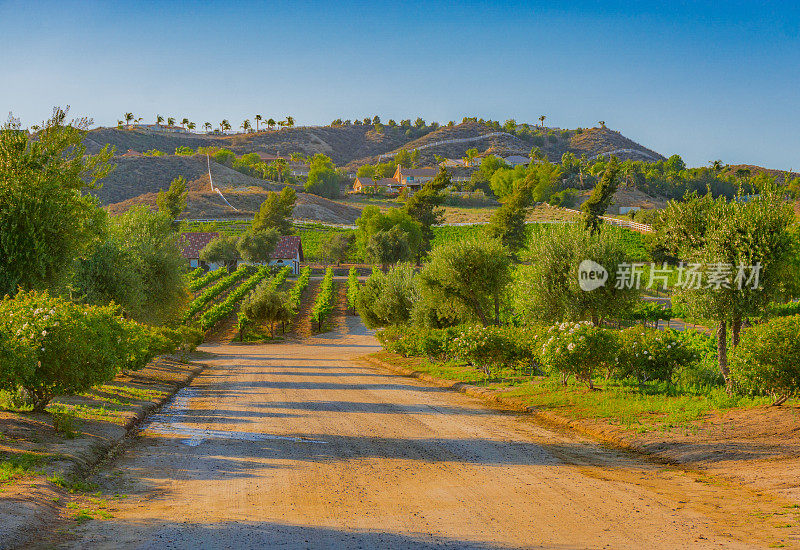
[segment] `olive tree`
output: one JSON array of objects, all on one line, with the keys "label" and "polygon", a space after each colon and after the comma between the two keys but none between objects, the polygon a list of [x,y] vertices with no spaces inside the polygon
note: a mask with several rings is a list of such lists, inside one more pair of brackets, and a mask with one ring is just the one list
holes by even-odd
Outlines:
[{"label": "olive tree", "polygon": [[18,289],[40,289],[61,286],[67,282],[75,258],[81,256],[97,237],[102,227],[103,214],[94,198],[82,190],[94,185],[111,171],[112,150],[106,145],[97,155],[88,155],[83,141],[92,120],[85,118],[67,121],[67,109],[55,108],[50,119],[44,122],[34,138],[21,129],[20,121],[12,118],[0,128],[0,294],[15,294]]}]

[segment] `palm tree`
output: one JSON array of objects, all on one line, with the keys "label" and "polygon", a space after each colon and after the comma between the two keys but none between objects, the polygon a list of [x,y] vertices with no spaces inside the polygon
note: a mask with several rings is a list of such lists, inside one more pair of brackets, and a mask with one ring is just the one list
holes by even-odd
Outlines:
[{"label": "palm tree", "polygon": [[541,123],[541,127],[544,128],[544,121],[546,118],[546,116],[544,115],[540,115],[539,119],[538,119]]},{"label": "palm tree", "polygon": [[227,119],[223,119],[220,124],[220,127],[223,133],[227,130],[231,128],[231,126],[228,120]]},{"label": "palm tree", "polygon": [[719,172],[724,167],[724,163],[719,159],[716,159],[718,160],[710,161],[709,163],[714,171],[715,171]]},{"label": "palm tree", "polygon": [[184,116],[181,123],[182,127],[184,127],[189,123],[189,119],[185,117]]},{"label": "palm tree", "polygon": [[250,119],[245,119],[241,125],[240,127],[244,130],[244,131],[246,134],[251,127],[251,124],[249,120]]},{"label": "palm tree", "polygon": [[174,126],[176,121],[177,120],[173,117],[168,117],[167,120],[167,125],[170,126]]},{"label": "palm tree", "polygon": [[269,118],[267,121],[267,124],[269,128],[274,128],[275,124],[276,126],[276,122],[273,118]]},{"label": "palm tree", "polygon": [[286,119],[286,125],[289,127],[293,127],[295,123],[294,118],[290,116],[287,116]]},{"label": "palm tree", "polygon": [[137,118],[134,122],[135,124],[139,124],[144,120],[142,119],[144,118],[141,117]]},{"label": "palm tree", "polygon": [[187,128],[191,131],[195,129],[196,128],[196,124],[193,122],[189,122],[187,126]]},{"label": "palm tree", "polygon": [[262,117],[260,114],[256,114],[254,118],[256,122],[256,132],[260,131],[259,130],[259,123],[262,119]]},{"label": "palm tree", "polygon": [[156,119],[156,125],[159,126],[164,121],[164,117],[159,114],[157,114]]},{"label": "palm tree", "polygon": [[124,116],[126,122],[129,127],[131,123],[134,119],[134,115],[130,112],[127,112]]},{"label": "palm tree", "polygon": [[284,172],[288,169],[288,162],[284,159],[277,159],[273,164],[277,172],[278,176],[278,181],[282,183],[283,176]]},{"label": "palm tree", "polygon": [[606,122],[604,120],[600,120],[602,121],[599,121],[599,123],[603,129],[604,128],[606,127]]},{"label": "palm tree", "polygon": [[122,120],[118,120],[117,122],[117,126],[120,130],[121,129],[124,123]]},{"label": "palm tree", "polygon": [[473,161],[478,155],[478,151],[476,148],[472,148],[465,151],[465,156],[463,159],[466,166],[471,166]]},{"label": "palm tree", "polygon": [[206,130],[206,132],[210,132],[212,128],[212,124],[209,122],[205,122],[204,125],[203,125]]}]

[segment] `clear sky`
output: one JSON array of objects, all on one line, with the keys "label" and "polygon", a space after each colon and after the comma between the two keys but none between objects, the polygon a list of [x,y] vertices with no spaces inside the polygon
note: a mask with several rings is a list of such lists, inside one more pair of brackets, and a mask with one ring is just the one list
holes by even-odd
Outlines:
[{"label": "clear sky", "polygon": [[693,167],[718,158],[728,163],[752,163],[780,169],[800,169],[800,6],[787,2],[625,2],[605,1],[520,3],[332,2],[121,2],[37,2],[0,0],[0,109],[14,112],[27,126],[45,119],[54,105],[72,105],[72,115],[89,115],[100,125],[112,125],[129,110],[151,122],[156,113],[215,124],[227,117],[237,127],[244,118],[294,116],[298,124],[326,124],[335,119],[380,115],[384,120],[420,117],[444,123],[467,116],[532,123],[543,113],[547,124],[564,128],[589,127],[604,119],[608,126],[666,155],[678,153]]}]

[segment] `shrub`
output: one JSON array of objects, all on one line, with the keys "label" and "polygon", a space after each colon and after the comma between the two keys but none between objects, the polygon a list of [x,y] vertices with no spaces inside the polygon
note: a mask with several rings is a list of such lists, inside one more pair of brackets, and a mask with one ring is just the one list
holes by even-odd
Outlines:
[{"label": "shrub", "polygon": [[188,288],[191,292],[195,292],[203,288],[210,283],[215,281],[224,275],[229,273],[224,269],[218,269],[210,272],[193,280],[188,284]]},{"label": "shrub", "polygon": [[548,330],[548,338],[543,344],[541,350],[542,363],[551,370],[561,374],[563,384],[566,384],[571,375],[575,375],[576,379],[587,383],[590,389],[594,389],[592,378],[596,367],[604,367],[608,370],[612,369],[616,361],[616,355],[617,339],[611,331],[593,326],[589,321],[574,323],[567,322],[552,326]]},{"label": "shrub", "polygon": [[312,309],[311,316],[312,321],[317,322],[318,330],[322,331],[324,321],[332,311],[334,306],[334,291],[335,285],[333,279],[333,272],[332,268],[328,268],[325,273],[318,295]]},{"label": "shrub", "polygon": [[21,292],[13,299],[6,297],[0,304],[0,389],[15,392],[22,387],[35,411],[42,411],[54,395],[80,393],[94,385],[109,380],[122,368],[148,362],[152,357],[169,349],[169,343],[156,329],[121,318],[113,306],[83,306],[45,293]]},{"label": "shrub", "polygon": [[[212,307],[201,316],[200,321],[200,325],[203,330],[208,330],[212,328],[221,320],[232,314],[239,302],[259,284],[270,272],[270,266],[263,266],[254,274],[234,290],[221,302]],[[282,272],[292,269],[287,266]],[[283,277],[285,281],[285,273]]]},{"label": "shrub", "polygon": [[699,359],[698,354],[677,336],[677,331],[669,329],[663,331],[641,327],[633,327],[620,332],[619,336],[620,344],[617,367],[615,374],[620,378],[635,377],[640,384],[656,380],[671,383],[673,374],[680,366],[694,362]]},{"label": "shrub", "polygon": [[360,288],[357,271],[355,267],[351,267],[348,274],[348,281],[347,296],[348,308],[352,310],[355,315],[357,298]]},{"label": "shrub", "polygon": [[774,399],[774,405],[780,405],[789,398],[796,395],[800,389],[800,315],[778,318],[745,330],[738,345],[732,354],[731,369],[734,379],[742,390],[751,394],[770,394]]},{"label": "shrub", "polygon": [[508,331],[496,326],[476,326],[465,327],[461,332],[451,343],[453,354],[469,362],[489,376],[498,371],[505,366],[511,366],[518,361],[520,355],[516,340]]},{"label": "shrub", "polygon": [[414,293],[415,279],[414,268],[409,264],[401,264],[394,267],[386,274],[378,269],[373,269],[372,275],[368,278],[364,286],[360,287],[356,300],[356,307],[365,325],[370,328],[382,327],[391,325],[404,324],[409,321],[414,300]]},{"label": "shrub", "polygon": [[185,146],[178,146],[175,151],[175,155],[181,155],[190,156],[195,154],[195,152],[192,148]]},{"label": "shrub", "polygon": [[694,353],[695,360],[682,364],[674,374],[674,383],[682,388],[704,393],[715,387],[723,385],[724,381],[718,367],[717,360],[717,350],[716,339],[710,335],[696,330],[686,330],[677,332],[676,336]]},{"label": "shrub", "polygon": [[248,326],[254,323],[269,323],[270,335],[274,337],[274,324],[278,322],[282,323],[290,320],[292,313],[288,301],[287,295],[277,291],[273,280],[263,283],[246,297],[242,304],[239,316],[239,325],[240,339],[244,340],[244,332]]},{"label": "shrub", "polygon": [[294,314],[298,312],[302,295],[308,286],[310,278],[310,267],[304,267],[301,271],[299,276],[289,294],[289,304]]}]

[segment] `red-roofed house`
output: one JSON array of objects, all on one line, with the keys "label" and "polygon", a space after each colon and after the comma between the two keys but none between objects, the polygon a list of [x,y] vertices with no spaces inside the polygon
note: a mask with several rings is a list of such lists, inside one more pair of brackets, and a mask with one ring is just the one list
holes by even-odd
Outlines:
[{"label": "red-roofed house", "polygon": [[[182,256],[188,260],[191,268],[196,268],[201,265],[200,258],[200,251],[214,239],[218,237],[220,233],[214,232],[187,232],[180,235],[179,240],[179,244],[182,248]],[[216,270],[217,265],[210,268]]]},{"label": "red-roofed house", "polygon": [[291,265],[295,275],[299,274],[300,264],[304,259],[301,240],[299,236],[289,235],[291,236],[282,236],[278,243],[270,261],[270,265],[279,266]]}]

